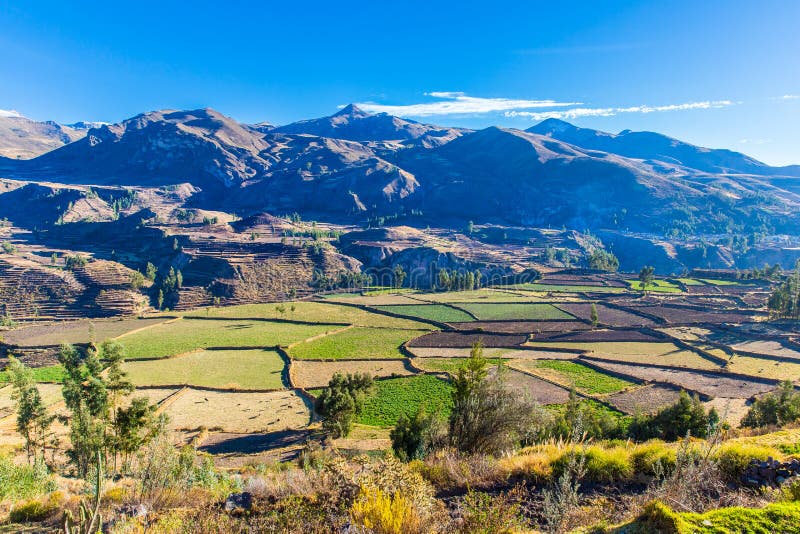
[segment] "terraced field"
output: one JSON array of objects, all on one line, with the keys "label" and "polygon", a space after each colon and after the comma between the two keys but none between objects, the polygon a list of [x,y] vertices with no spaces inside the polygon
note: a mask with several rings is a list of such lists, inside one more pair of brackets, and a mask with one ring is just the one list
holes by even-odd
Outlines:
[{"label": "terraced field", "polygon": [[341,332],[298,344],[291,347],[288,352],[292,358],[301,359],[337,360],[342,359],[380,359],[403,358],[404,356],[400,351],[400,346],[405,342],[427,332],[419,330],[401,330],[385,328],[354,327]]},{"label": "terraced field", "polygon": [[720,365],[699,355],[694,352],[680,348],[672,343],[662,342],[647,343],[643,342],[598,342],[594,343],[534,341],[526,345],[543,349],[562,349],[582,351],[594,357],[617,361],[665,366],[684,367],[695,369],[718,369]]},{"label": "terraced field", "polygon": [[513,361],[512,367],[524,370],[566,386],[573,387],[580,392],[593,395],[597,394],[601,395],[615,393],[635,385],[635,382],[605,374],[577,362],[558,360],[541,360],[537,361]]},{"label": "terraced field", "polygon": [[119,340],[125,349],[127,358],[131,360],[165,358],[202,348],[219,347],[240,347],[247,348],[286,345],[341,328],[340,326],[325,324],[297,324],[256,320],[217,320],[184,319],[168,323],[157,325],[149,329],[133,333]]},{"label": "terraced field", "polygon": [[407,378],[394,378],[376,381],[375,392],[365,399],[364,407],[357,421],[363,424],[382,427],[390,427],[394,425],[401,414],[412,415],[422,406],[429,413],[436,413],[444,417],[448,415],[452,407],[452,403],[450,395],[451,387],[449,383],[432,375],[421,375]]},{"label": "terraced field", "polygon": [[527,320],[531,321],[554,320],[570,320],[574,317],[550,304],[541,303],[459,303],[458,306],[473,315],[479,320],[486,321],[506,321]]},{"label": "terraced field", "polygon": [[373,306],[373,308],[395,314],[436,321],[444,323],[457,322],[468,322],[474,320],[472,316],[465,312],[459,309],[454,307],[436,304],[427,305],[425,304],[415,304],[411,305]]},{"label": "terraced field", "polygon": [[[43,324],[4,332],[5,341],[25,347],[56,346],[62,342],[83,343],[117,337],[128,353],[126,367],[140,391],[171,418],[171,427],[189,435],[201,427],[212,430],[209,444],[248,438],[265,443],[281,442],[271,432],[313,432],[311,402],[302,390],[317,391],[336,373],[367,372],[376,378],[376,387],[358,421],[360,433],[341,443],[348,448],[375,450],[386,448],[388,431],[402,413],[413,414],[419,406],[447,415],[451,400],[447,375],[455,373],[477,341],[484,345],[484,355],[493,362],[504,359],[507,384],[535,401],[557,409],[569,399],[569,388],[611,404],[623,413],[650,412],[675,401],[681,388],[700,393],[715,406],[730,405],[735,417],[744,412],[745,400],[773,389],[777,380],[789,378],[800,384],[800,328],[786,322],[765,322],[742,296],[753,287],[689,278],[658,281],[658,290],[643,296],[620,275],[560,273],[548,274],[545,282],[471,291],[429,293],[391,289],[329,295],[315,300],[204,308],[171,316],[162,314],[146,319],[106,320]],[[9,387],[2,387],[6,375],[0,370],[0,419],[13,425]],[[44,366],[33,371],[38,381],[60,381],[60,366]],[[61,397],[57,384],[43,384],[49,402],[58,403]],[[600,325],[594,329],[590,323],[592,302],[596,305]],[[38,347],[22,355],[37,364]]]},{"label": "terraced field", "polygon": [[289,386],[283,378],[285,365],[284,361],[277,352],[263,349],[251,349],[247,350],[202,350],[179,356],[161,359],[126,362],[125,369],[136,386],[184,385],[228,389],[280,389]]}]

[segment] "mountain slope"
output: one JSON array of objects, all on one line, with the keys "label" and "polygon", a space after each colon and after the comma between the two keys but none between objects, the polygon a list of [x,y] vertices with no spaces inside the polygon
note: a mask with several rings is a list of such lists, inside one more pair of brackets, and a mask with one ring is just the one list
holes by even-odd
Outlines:
[{"label": "mountain slope", "polygon": [[548,119],[526,130],[528,132],[549,137],[591,150],[598,150],[637,159],[655,160],[687,167],[710,173],[731,174],[749,174],[769,176],[777,175],[800,176],[800,166],[772,167],[743,154],[731,150],[702,148],[655,132],[635,132],[628,130],[615,134],[579,127],[558,119]]},{"label": "mountain slope", "polygon": [[428,125],[385,114],[370,114],[351,104],[329,117],[306,120],[275,128],[274,132],[293,134],[306,134],[355,141],[416,141],[420,144],[427,147],[440,146],[463,134],[467,130]]},{"label": "mountain slope", "polygon": [[0,156],[15,159],[30,159],[72,142],[86,135],[87,129],[76,125],[72,127],[58,124],[52,121],[38,122],[27,118],[13,112],[2,112],[0,116]]},{"label": "mountain slope", "polygon": [[17,174],[40,177],[57,176],[60,180],[83,183],[138,185],[164,185],[190,182],[197,186],[209,189],[239,185],[251,178],[264,172],[275,162],[258,154],[268,147],[261,133],[209,109],[188,111],[158,111],[142,114],[117,124],[91,128],[85,138],[29,161],[9,166]]}]

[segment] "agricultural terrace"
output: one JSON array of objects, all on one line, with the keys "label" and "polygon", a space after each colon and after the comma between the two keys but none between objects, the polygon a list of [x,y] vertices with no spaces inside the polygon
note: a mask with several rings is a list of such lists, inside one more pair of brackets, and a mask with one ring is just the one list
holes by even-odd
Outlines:
[{"label": "agricultural terrace", "polygon": [[247,350],[201,350],[178,356],[161,359],[133,361],[126,363],[125,368],[134,384],[142,386],[185,385],[227,389],[279,389],[289,386],[284,380],[284,361],[277,352],[263,349],[249,349]]},{"label": "agricultural terrace", "polygon": [[568,387],[572,387],[583,393],[593,395],[602,395],[616,393],[624,389],[634,386],[635,382],[615,377],[598,371],[589,367],[582,365],[578,362],[559,360],[532,360],[530,361],[515,361],[511,364],[512,368],[516,368],[524,370]]},{"label": "agricultural terrace", "polygon": [[485,302],[533,302],[542,301],[541,297],[531,294],[522,293],[498,289],[486,289],[453,292],[431,293],[419,294],[414,296],[415,299],[424,301],[448,303],[474,302],[478,303]]},{"label": "agricultural terrace", "polygon": [[777,380],[785,380],[800,381],[800,362],[788,362],[771,359],[754,357],[737,354],[731,360],[725,368],[731,372],[766,378]]},{"label": "agricultural terrace", "polygon": [[[414,360],[414,364],[423,369],[430,372],[442,372],[455,375],[460,367],[464,365],[466,358],[460,357],[458,358],[427,358]],[[496,365],[506,360],[500,358],[489,358],[484,351],[484,357],[486,357],[490,365]]]},{"label": "agricultural terrace", "polygon": [[309,424],[311,416],[309,408],[298,394],[293,391],[282,391],[267,393],[257,393],[223,392],[190,389],[177,393],[177,398],[169,404],[165,411],[170,419],[170,427],[176,430],[195,430],[202,428],[226,432],[244,433],[269,432],[304,427]]},{"label": "agricultural terrace", "polygon": [[401,414],[414,415],[421,406],[430,413],[436,413],[444,417],[448,415],[452,407],[451,388],[449,383],[433,375],[418,375],[413,377],[401,378],[393,378],[375,381],[375,391],[369,396],[365,400],[363,409],[357,420],[361,424],[383,427],[393,427]]},{"label": "agricultural terrace", "polygon": [[362,327],[353,327],[339,332],[296,344],[289,348],[289,355],[294,359],[329,360],[352,359],[389,359],[406,357],[400,352],[400,345],[427,332],[422,330],[403,330],[384,328]]},{"label": "agricultural terrace", "polygon": [[260,320],[220,320],[183,319],[154,326],[146,330],[135,332],[120,339],[120,343],[125,347],[126,357],[130,360],[164,358],[203,348],[218,347],[262,347],[286,345],[341,328],[341,326],[325,324],[298,324]]},{"label": "agricultural terrace", "polygon": [[606,286],[582,285],[566,285],[552,284],[530,283],[526,283],[509,286],[508,289],[535,292],[554,292],[577,293],[624,293],[627,288]]},{"label": "agricultural terrace", "polygon": [[473,315],[479,320],[487,321],[502,320],[514,321],[515,320],[569,320],[574,319],[574,317],[550,304],[542,303],[533,303],[529,304],[521,303],[461,303],[457,306],[463,309]]},{"label": "agricultural terrace", "polygon": [[413,305],[404,305],[372,306],[376,309],[396,314],[435,321],[443,323],[456,322],[465,322],[474,321],[473,317],[464,311],[454,307],[437,304],[417,304]]},{"label": "agricultural terrace", "polygon": [[[240,319],[259,318],[270,319],[281,319],[311,323],[346,324],[358,326],[373,326],[385,328],[432,329],[430,325],[406,319],[389,317],[381,314],[373,313],[357,307],[325,302],[302,301],[282,304],[253,304],[200,310],[186,314],[187,317],[233,318]],[[277,310],[282,307],[283,313]],[[291,306],[295,308],[292,312]]]},{"label": "agricultural terrace", "polygon": [[720,365],[692,351],[683,349],[669,342],[648,343],[644,342],[599,342],[593,343],[533,341],[527,345],[543,349],[559,349],[580,350],[594,357],[618,361],[645,364],[698,369],[719,369]]},{"label": "agricultural terrace", "polygon": [[404,360],[376,360],[314,361],[294,360],[291,366],[291,380],[294,386],[309,389],[327,386],[334,373],[366,373],[374,377],[406,376],[414,374]]},{"label": "agricultural terrace", "polygon": [[[646,290],[650,292],[663,293],[678,293],[682,292],[680,287],[666,280],[659,279],[655,279],[647,286]],[[643,289],[641,280],[626,280],[630,287],[630,288],[636,291],[642,291]]]},{"label": "agricultural terrace", "polygon": [[99,341],[124,335],[130,332],[165,322],[170,317],[160,317],[145,319],[125,319],[83,320],[65,323],[45,324],[39,324],[23,327],[4,333],[4,342],[22,347],[47,346],[81,343],[92,341]]},{"label": "agricultural terrace", "polygon": [[[31,369],[34,381],[46,383],[59,383],[63,381],[64,375],[64,368],[60,365],[52,365],[44,367],[32,368]],[[0,372],[0,386],[9,382],[10,379],[6,370]]]}]

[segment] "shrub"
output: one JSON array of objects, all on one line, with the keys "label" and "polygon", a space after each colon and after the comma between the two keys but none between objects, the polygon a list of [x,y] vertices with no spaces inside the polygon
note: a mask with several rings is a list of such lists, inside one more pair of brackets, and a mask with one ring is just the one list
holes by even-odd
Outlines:
[{"label": "shrub", "polygon": [[0,456],[0,500],[8,498],[13,500],[30,498],[50,492],[55,490],[55,484],[44,462],[38,461],[32,465],[17,465],[9,458],[5,456]]},{"label": "shrub", "polygon": [[443,422],[433,414],[426,414],[423,407],[421,406],[412,418],[402,413],[390,435],[394,452],[401,460],[406,461],[416,459],[424,459],[431,451],[444,445],[446,438],[446,431]]},{"label": "shrub", "polygon": [[422,526],[419,517],[410,502],[398,492],[388,495],[378,488],[362,486],[360,493],[350,509],[350,515],[354,523],[362,526],[377,534],[402,534],[420,532]]},{"label": "shrub", "polygon": [[777,391],[756,399],[748,412],[742,420],[741,426],[754,428],[771,425],[784,425],[800,418],[800,393],[796,392],[791,381],[786,381],[781,383]]},{"label": "shrub", "polygon": [[762,461],[770,457],[776,458],[780,456],[779,451],[770,447],[746,443],[736,442],[728,442],[721,445],[719,449],[714,453],[714,459],[717,463],[722,473],[731,480],[738,481],[746,468],[753,459]]},{"label": "shrub", "polygon": [[347,374],[335,373],[328,385],[316,400],[315,408],[318,413],[323,416],[323,429],[334,438],[345,437],[351,432],[354,417],[362,410],[364,396],[370,392],[374,386],[372,377],[365,373]]},{"label": "shrub", "polygon": [[574,457],[582,458],[585,462],[586,477],[593,482],[612,483],[628,480],[633,476],[634,470],[630,452],[627,448],[620,446],[605,448],[596,445],[594,446],[582,447],[574,446],[565,451],[553,464],[553,474],[557,477],[563,473]]},{"label": "shrub", "polygon": [[637,445],[631,453],[631,460],[633,464],[634,471],[648,476],[660,476],[669,475],[675,467],[676,461],[676,454],[675,450],[667,446],[662,441],[654,440],[646,443]]},{"label": "shrub", "polygon": [[515,497],[516,490],[509,495],[505,494],[494,496],[481,492],[469,491],[465,496],[459,508],[460,518],[458,531],[468,533],[503,533],[501,534],[520,532],[525,528],[521,515],[521,508]]},{"label": "shrub", "polygon": [[708,436],[709,430],[715,428],[719,421],[719,416],[714,408],[706,412],[703,404],[696,395],[692,396],[682,390],[676,403],[661,410],[653,416],[647,416],[639,415],[635,416],[628,429],[628,433],[632,438],[641,440],[653,438],[663,439],[667,441],[676,441],[688,435],[704,438]]},{"label": "shrub", "polygon": [[9,521],[12,523],[17,523],[40,522],[45,520],[52,516],[58,511],[64,500],[64,495],[60,492],[53,492],[46,500],[34,499],[26,501],[13,507],[9,514]]}]

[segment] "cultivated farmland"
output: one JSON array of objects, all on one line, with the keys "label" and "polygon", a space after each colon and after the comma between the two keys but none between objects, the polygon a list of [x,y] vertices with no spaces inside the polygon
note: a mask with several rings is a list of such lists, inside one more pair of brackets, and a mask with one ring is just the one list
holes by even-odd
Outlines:
[{"label": "cultivated farmland", "polygon": [[263,347],[285,345],[340,328],[340,326],[321,324],[312,325],[275,322],[259,320],[217,320],[183,319],[172,323],[158,325],[146,330],[137,332],[124,337],[120,341],[125,348],[127,359],[150,359],[168,357],[201,348],[218,347]]},{"label": "cultivated farmland", "polygon": [[475,316],[479,320],[485,321],[520,320],[569,320],[574,318],[570,315],[550,304],[540,303],[533,303],[529,304],[521,303],[509,303],[505,304],[497,303],[460,303],[458,306]]},{"label": "cultivated farmland", "polygon": [[404,360],[400,360],[318,361],[311,361],[297,360],[292,363],[291,371],[292,383],[297,387],[308,388],[319,388],[327,385],[335,373],[366,373],[375,377],[405,376],[413,374]]},{"label": "cultivated farmland", "polygon": [[400,351],[400,346],[407,341],[425,333],[425,331],[356,327],[334,334],[298,344],[291,347],[289,353],[292,358],[301,359],[335,360],[342,359],[370,359],[403,358],[404,356]]},{"label": "cultivated farmland", "polygon": [[248,350],[202,350],[174,357],[161,359],[134,361],[127,363],[125,368],[134,384],[144,386],[183,385],[228,389],[279,389],[289,386],[283,379],[285,363],[276,351],[261,349]]},{"label": "cultivated farmland", "polygon": [[363,424],[384,427],[389,427],[394,425],[401,414],[412,415],[422,406],[430,413],[436,413],[446,417],[452,407],[452,403],[450,395],[451,387],[449,383],[432,375],[420,375],[412,377],[384,379],[376,381],[375,391],[365,399],[363,411],[358,417],[358,422]]},{"label": "cultivated farmland", "polygon": [[558,360],[539,360],[535,361],[514,361],[512,367],[524,370],[551,380],[567,387],[572,387],[581,392],[588,394],[606,394],[615,393],[635,385],[634,382],[605,374],[577,362]]},{"label": "cultivated farmland", "polygon": [[433,304],[430,305],[420,304],[414,305],[373,306],[373,308],[395,314],[403,315],[418,318],[431,320],[444,323],[471,321],[474,319],[469,314],[457,308],[449,306]]}]

